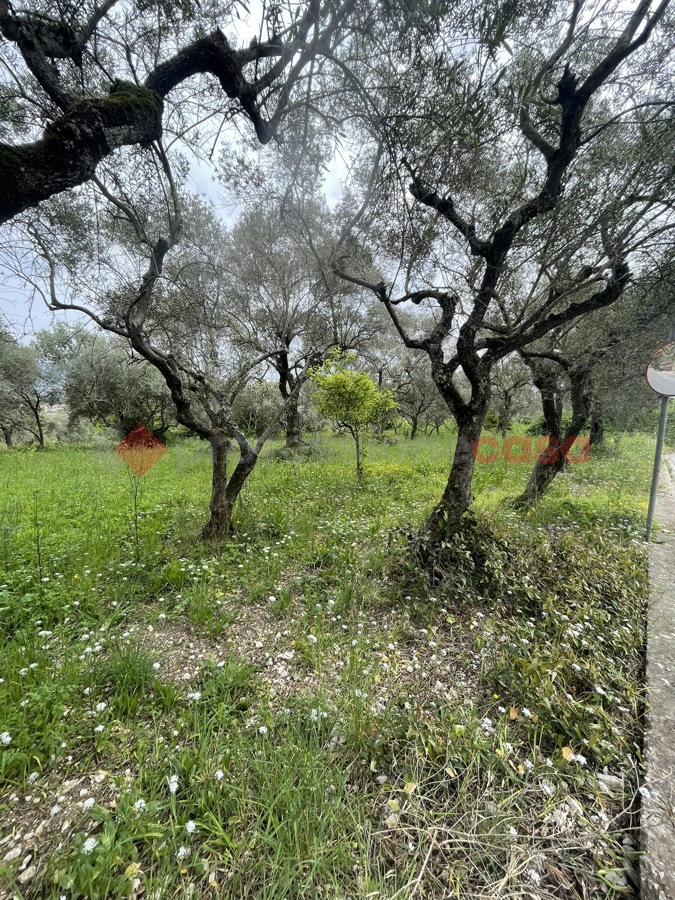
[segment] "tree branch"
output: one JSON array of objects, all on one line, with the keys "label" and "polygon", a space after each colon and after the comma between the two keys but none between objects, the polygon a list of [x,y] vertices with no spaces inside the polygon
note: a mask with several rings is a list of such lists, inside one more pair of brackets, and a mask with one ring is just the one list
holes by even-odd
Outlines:
[{"label": "tree branch", "polygon": [[[174,88],[192,76],[206,73],[215,75],[227,97],[238,102],[241,109],[253,125],[259,142],[266,145],[275,135],[287,108],[291,91],[305,67],[318,54],[330,54],[333,38],[355,6],[357,0],[343,0],[323,30],[319,30],[317,3],[311,0],[306,19],[296,34],[307,36],[311,23],[316,28],[315,37],[310,43],[291,41],[287,49],[283,43],[255,44],[244,50],[234,50],[220,30],[194,41],[157,66],[146,77],[144,85],[115,81],[108,97],[77,100],[62,90],[57,72],[47,59],[48,55],[72,57],[72,48],[66,53],[63,35],[55,48],[51,29],[38,35],[31,19],[30,29],[12,13],[8,0],[0,0],[0,31],[19,48],[27,64],[52,102],[67,112],[47,127],[41,140],[23,145],[0,144],[0,182],[4,187],[0,201],[0,223],[44,199],[91,179],[99,162],[119,147],[129,145],[146,146],[162,137],[163,98]],[[276,109],[270,120],[265,122],[259,107],[261,92],[272,85],[298,53],[298,59],[280,88]],[[274,74],[252,85],[244,78],[243,67],[253,61],[275,55],[282,57],[283,65],[272,69]],[[112,0],[105,0],[81,32],[69,41],[75,46],[88,35],[93,34],[98,23],[113,5]]]},{"label": "tree branch", "polygon": [[413,197],[420,202],[436,211],[453,224],[458,231],[463,235],[469,244],[471,255],[485,257],[489,249],[489,243],[480,239],[476,235],[475,225],[464,220],[457,211],[450,196],[442,197],[424,184],[405,160],[403,160],[412,178],[409,188]]},{"label": "tree branch", "polygon": [[161,136],[163,104],[161,98],[144,88],[126,82],[115,82],[107,98],[80,101],[67,113],[46,128],[43,137],[34,143],[18,146],[0,143],[0,183],[3,187],[0,197],[0,223],[44,199],[91,179],[98,164],[118,147],[133,144],[148,145]]}]

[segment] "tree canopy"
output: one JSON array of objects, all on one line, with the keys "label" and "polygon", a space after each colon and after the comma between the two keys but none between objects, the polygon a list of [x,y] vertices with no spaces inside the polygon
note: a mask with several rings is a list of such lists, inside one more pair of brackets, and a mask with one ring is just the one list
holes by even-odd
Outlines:
[{"label": "tree canopy", "polygon": [[[490,408],[496,372],[547,351],[546,343],[618,304],[633,280],[663,270],[670,246],[675,188],[672,130],[672,26],[669,0],[641,0],[631,9],[589,0],[501,5],[467,0],[451,6],[417,0],[265,3],[248,13],[241,2],[162,4],[108,2],[62,3],[57,14],[38,4],[0,4],[4,72],[1,97],[4,126],[0,162],[8,267],[54,311],[81,313],[123,341],[162,376],[181,423],[222,450],[233,436],[250,472],[269,430],[253,445],[232,417],[232,404],[247,380],[275,377],[284,403],[288,443],[300,443],[297,401],[308,372],[332,350],[357,347],[375,357],[394,333],[407,357],[399,395],[414,424],[442,398],[459,431],[446,490],[426,525],[426,538],[435,543],[455,528],[472,501],[473,448]],[[190,189],[189,172],[194,161],[208,162],[227,191],[227,221]],[[504,388],[502,420],[507,421],[513,394]],[[387,341],[383,327],[371,304],[388,317]],[[378,373],[397,369],[388,358]]]},{"label": "tree canopy", "polygon": [[2,92],[3,136],[17,139],[0,144],[0,221],[5,221],[35,203],[92,179],[100,162],[124,147],[147,147],[163,138],[192,140],[194,147],[234,119],[246,119],[259,143],[266,144],[276,137],[285,114],[305,91],[319,58],[330,56],[345,37],[345,25],[359,4],[354,0],[337,3],[306,2],[262,5],[260,20],[251,24],[247,46],[226,35],[240,23],[247,8],[243,0],[219,3],[123,3],[118,0],[61,3],[57,11],[45,3],[12,4],[3,0],[0,4],[0,33],[12,51],[6,54],[6,77]]}]

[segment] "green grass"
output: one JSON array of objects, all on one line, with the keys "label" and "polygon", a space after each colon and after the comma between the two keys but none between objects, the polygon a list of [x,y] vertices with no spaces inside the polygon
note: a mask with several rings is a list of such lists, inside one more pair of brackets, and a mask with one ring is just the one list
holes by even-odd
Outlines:
[{"label": "green grass", "polygon": [[[524,896],[545,886],[552,896],[571,898],[613,889],[621,882],[626,834],[635,825],[631,802],[640,755],[641,673],[645,608],[645,555],[639,539],[646,508],[652,446],[643,436],[613,436],[590,464],[571,467],[534,511],[516,514],[508,503],[526,484],[529,467],[500,462],[477,467],[474,490],[479,521],[444,552],[448,578],[432,585],[411,559],[408,537],[443,491],[453,447],[452,435],[368,445],[363,486],[356,483],[351,442],[318,434],[309,462],[282,462],[268,449],[238,502],[238,537],[218,551],[197,541],[208,499],[210,468],[206,446],[192,441],[173,448],[141,482],[137,546],[128,472],[111,451],[67,448],[0,453],[0,732],[10,735],[0,752],[0,858],[18,842],[21,852],[0,863],[0,879],[16,897],[130,897],[141,884],[149,897],[199,896],[295,898]],[[603,769],[626,780],[622,795],[607,795],[595,776]],[[36,873],[21,881],[29,848]]]}]

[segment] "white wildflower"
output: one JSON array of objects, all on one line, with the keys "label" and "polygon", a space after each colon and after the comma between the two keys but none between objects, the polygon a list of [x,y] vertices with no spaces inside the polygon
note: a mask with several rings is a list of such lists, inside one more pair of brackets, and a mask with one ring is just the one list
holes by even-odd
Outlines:
[{"label": "white wildflower", "polygon": [[307,639],[310,643],[315,644],[316,644],[318,640],[316,636],[315,635],[311,633],[307,635]]},{"label": "white wildflower", "polygon": [[98,840],[94,837],[88,837],[85,841],[82,847],[83,853],[87,854],[91,853],[98,844]]},{"label": "white wildflower", "polygon": [[0,733],[0,744],[7,746],[11,743],[12,739],[11,735],[7,731],[3,731],[5,732]]},{"label": "white wildflower", "polygon": [[168,782],[170,793],[175,794],[178,788],[179,784],[178,776],[174,774],[169,777]]},{"label": "white wildflower", "polygon": [[545,780],[541,782],[541,789],[548,797],[552,797],[555,793],[555,787],[549,780]]},{"label": "white wildflower", "polygon": [[184,859],[188,854],[188,851],[186,847],[182,846],[181,845],[178,849],[176,856],[177,859],[180,860]]},{"label": "white wildflower", "polygon": [[194,834],[196,830],[196,825],[193,820],[189,820],[185,825],[186,834],[190,835]]}]

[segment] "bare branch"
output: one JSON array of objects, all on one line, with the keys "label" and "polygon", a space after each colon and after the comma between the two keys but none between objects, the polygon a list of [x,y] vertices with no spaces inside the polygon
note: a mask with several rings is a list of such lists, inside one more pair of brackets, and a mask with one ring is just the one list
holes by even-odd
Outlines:
[{"label": "bare branch", "polygon": [[476,235],[475,225],[464,220],[457,211],[452,200],[449,196],[441,197],[433,190],[424,184],[407,162],[403,160],[404,164],[410,173],[412,179],[409,188],[414,198],[425,205],[435,210],[454,225],[457,230],[464,236],[469,244],[471,255],[485,257],[489,249],[489,243],[480,239]]}]

